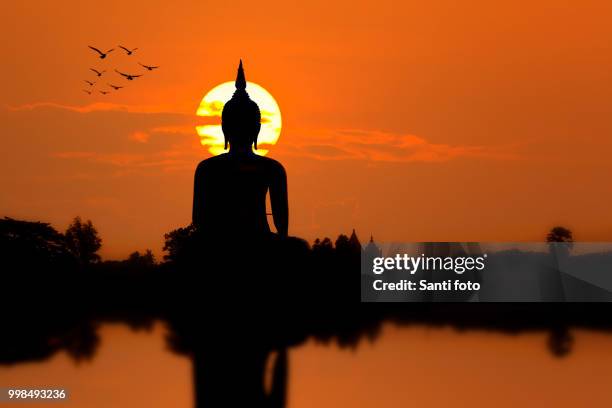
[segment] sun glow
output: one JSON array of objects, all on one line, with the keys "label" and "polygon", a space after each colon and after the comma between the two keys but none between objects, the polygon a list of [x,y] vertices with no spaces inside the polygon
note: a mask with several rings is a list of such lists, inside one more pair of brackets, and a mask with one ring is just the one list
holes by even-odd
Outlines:
[{"label": "sun glow", "polygon": [[[219,119],[216,123],[196,126],[196,130],[200,138],[201,145],[207,148],[212,155],[217,155],[225,152],[224,145],[224,138],[220,122],[221,115],[225,102],[231,98],[235,90],[235,83],[231,81],[220,84],[206,94],[202,100],[197,111],[197,116],[208,118]],[[264,155],[268,153],[270,146],[276,144],[280,136],[282,124],[280,109],[277,103],[271,94],[261,86],[248,81],[246,89],[251,99],[257,103],[261,112],[261,130],[258,137],[258,147],[257,154]]]}]

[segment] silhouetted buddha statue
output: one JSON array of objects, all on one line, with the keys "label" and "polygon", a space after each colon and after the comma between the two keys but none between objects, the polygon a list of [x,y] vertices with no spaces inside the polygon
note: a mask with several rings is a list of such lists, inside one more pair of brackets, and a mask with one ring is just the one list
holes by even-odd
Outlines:
[{"label": "silhouetted buddha statue", "polygon": [[237,237],[250,238],[271,234],[266,215],[266,195],[269,190],[274,224],[279,235],[285,237],[288,232],[288,206],[286,172],[278,161],[255,154],[253,148],[257,149],[257,140],[261,125],[261,115],[257,104],[251,100],[246,90],[246,82],[241,60],[235,82],[236,90],[231,99],[225,104],[222,114],[222,128],[225,139],[225,149],[229,148],[229,152],[201,161],[196,170],[192,221],[206,235],[212,237]]},{"label": "silhouetted buddha statue", "polygon": [[[284,315],[266,305],[283,303],[287,292],[280,290],[291,276],[287,271],[296,271],[305,263],[309,244],[297,238],[288,238],[288,204],[286,172],[278,161],[255,154],[262,116],[257,105],[248,95],[243,67],[240,61],[233,97],[225,104],[222,114],[222,127],[228,152],[202,161],[196,169],[192,220],[197,229],[195,244],[189,247],[187,263],[191,272],[183,293],[188,305],[178,316],[174,326],[178,337],[190,344],[194,359],[197,407],[224,406],[255,406],[280,407],[284,404],[287,362],[285,349],[290,342],[302,338],[284,330]],[[263,381],[268,359],[273,350],[279,351],[281,358],[274,359],[272,388],[267,391]],[[271,232],[266,213],[266,197],[269,191],[273,219],[278,235]],[[234,307],[221,310],[212,306],[230,296]],[[196,316],[186,320],[198,323],[178,326],[185,316]]]}]

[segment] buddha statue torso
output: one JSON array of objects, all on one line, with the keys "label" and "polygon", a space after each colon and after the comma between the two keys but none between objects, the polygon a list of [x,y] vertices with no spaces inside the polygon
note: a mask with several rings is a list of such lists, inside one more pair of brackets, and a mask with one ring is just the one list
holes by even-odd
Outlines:
[{"label": "buddha statue torso", "polygon": [[286,234],[286,221],[281,220],[287,217],[286,186],[286,178],[284,168],[277,161],[251,153],[239,154],[226,153],[203,161],[197,167],[195,178],[193,221],[205,234],[215,236],[251,236],[271,233],[266,214],[266,195],[269,190],[271,204],[278,233]]}]

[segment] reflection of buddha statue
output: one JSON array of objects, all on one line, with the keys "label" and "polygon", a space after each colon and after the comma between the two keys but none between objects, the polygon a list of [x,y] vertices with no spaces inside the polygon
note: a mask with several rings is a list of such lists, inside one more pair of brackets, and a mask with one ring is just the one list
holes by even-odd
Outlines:
[{"label": "reflection of buddha statue", "polygon": [[225,148],[229,147],[229,152],[202,161],[196,169],[195,178],[193,213],[193,223],[206,234],[212,236],[245,236],[250,237],[270,234],[266,213],[266,195],[269,190],[274,224],[280,236],[288,236],[288,207],[286,175],[283,166],[275,160],[258,155],[253,152],[253,145],[257,150],[257,139],[260,128],[261,115],[257,104],[248,97],[244,72],[240,61],[236,82],[236,90],[231,99],[225,104],[222,114],[222,128],[225,138]]}]

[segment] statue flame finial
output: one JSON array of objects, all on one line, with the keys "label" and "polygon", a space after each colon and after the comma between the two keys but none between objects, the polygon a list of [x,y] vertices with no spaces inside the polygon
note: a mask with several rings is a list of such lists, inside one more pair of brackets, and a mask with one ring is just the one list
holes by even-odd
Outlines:
[{"label": "statue flame finial", "polygon": [[237,90],[246,90],[246,81],[243,66],[241,58],[240,61],[239,65],[236,79],[235,84]]}]

